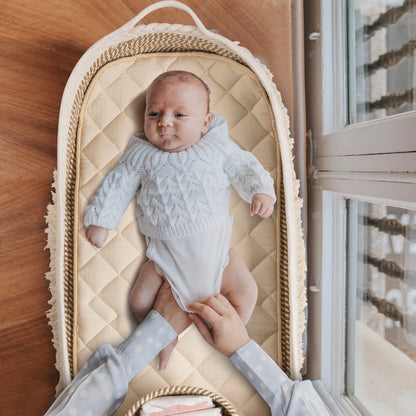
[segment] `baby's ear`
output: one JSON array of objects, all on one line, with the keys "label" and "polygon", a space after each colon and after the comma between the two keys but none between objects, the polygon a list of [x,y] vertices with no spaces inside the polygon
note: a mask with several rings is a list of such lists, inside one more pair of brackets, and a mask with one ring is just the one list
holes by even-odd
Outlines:
[{"label": "baby's ear", "polygon": [[211,113],[208,112],[205,117],[202,130],[202,135],[206,134],[208,132],[211,120]]}]

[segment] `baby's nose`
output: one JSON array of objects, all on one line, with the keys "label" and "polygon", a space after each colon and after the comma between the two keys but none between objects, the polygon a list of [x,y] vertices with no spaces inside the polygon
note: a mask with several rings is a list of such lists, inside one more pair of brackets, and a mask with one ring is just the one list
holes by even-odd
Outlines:
[{"label": "baby's nose", "polygon": [[172,124],[172,117],[168,114],[162,114],[159,119],[159,126],[163,126],[161,127],[167,126],[171,126]]}]

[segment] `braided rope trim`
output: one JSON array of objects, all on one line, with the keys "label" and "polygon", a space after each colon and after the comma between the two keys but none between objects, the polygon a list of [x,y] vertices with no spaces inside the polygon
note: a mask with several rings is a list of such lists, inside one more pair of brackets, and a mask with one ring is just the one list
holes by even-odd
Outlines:
[{"label": "braided rope trim", "polygon": [[291,350],[290,323],[290,313],[291,307],[290,303],[289,270],[288,264],[287,221],[285,207],[285,194],[283,180],[283,174],[281,174],[280,193],[280,259],[279,269],[280,273],[280,304],[277,311],[280,316],[281,334],[281,368],[285,373],[290,374],[291,366],[290,354]]},{"label": "braided rope trim", "polygon": [[225,399],[221,396],[203,388],[194,387],[186,386],[174,386],[172,387],[166,387],[150,393],[145,396],[135,403],[129,410],[125,416],[137,416],[140,414],[138,412],[143,404],[157,397],[167,396],[172,395],[201,395],[210,397],[214,402],[218,406],[222,408],[222,414],[226,416],[238,415],[238,414],[231,404]]}]

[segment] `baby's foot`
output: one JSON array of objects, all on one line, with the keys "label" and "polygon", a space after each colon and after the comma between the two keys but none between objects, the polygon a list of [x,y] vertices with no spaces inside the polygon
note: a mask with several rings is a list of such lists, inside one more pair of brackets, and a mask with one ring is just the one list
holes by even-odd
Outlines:
[{"label": "baby's foot", "polygon": [[178,341],[178,338],[177,338],[169,344],[162,350],[160,351],[159,356],[159,371],[160,371],[164,370],[167,366],[172,352],[176,345]]}]

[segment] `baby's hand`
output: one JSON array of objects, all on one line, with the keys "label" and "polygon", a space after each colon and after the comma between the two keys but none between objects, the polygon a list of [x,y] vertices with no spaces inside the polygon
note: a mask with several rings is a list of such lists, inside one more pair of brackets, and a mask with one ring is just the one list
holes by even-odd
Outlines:
[{"label": "baby's hand", "polygon": [[89,226],[88,226],[86,230],[86,234],[87,238],[91,244],[98,248],[101,248],[106,240],[108,236],[109,231],[105,228],[99,226],[91,225]]},{"label": "baby's hand", "polygon": [[251,203],[250,210],[250,215],[252,216],[256,214],[263,218],[268,218],[272,214],[274,207],[274,199],[270,196],[266,194],[259,193],[254,195]]}]

